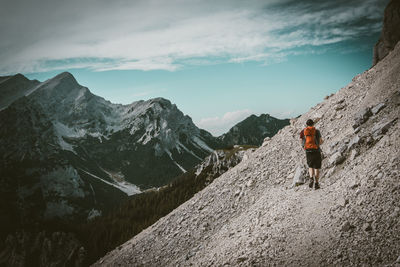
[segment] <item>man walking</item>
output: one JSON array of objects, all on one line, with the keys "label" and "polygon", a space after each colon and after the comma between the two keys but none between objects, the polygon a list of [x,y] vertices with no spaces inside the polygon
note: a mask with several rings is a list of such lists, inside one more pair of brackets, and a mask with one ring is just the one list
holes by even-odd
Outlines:
[{"label": "man walking", "polygon": [[308,187],[312,188],[314,184],[314,178],[315,180],[315,189],[320,189],[319,182],[319,170],[321,167],[322,158],[321,155],[320,146],[323,142],[321,136],[320,131],[315,128],[313,120],[309,119],[306,123],[307,127],[301,131],[300,136],[302,145],[306,152],[307,164],[309,167],[309,174],[311,181]]}]

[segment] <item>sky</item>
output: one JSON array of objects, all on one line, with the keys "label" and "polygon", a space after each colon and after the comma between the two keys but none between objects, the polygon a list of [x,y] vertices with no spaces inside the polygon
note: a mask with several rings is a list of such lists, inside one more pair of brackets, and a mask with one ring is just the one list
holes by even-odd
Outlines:
[{"label": "sky", "polygon": [[0,0],[0,76],[21,73],[31,79],[46,80],[64,71],[70,71],[80,84],[86,86],[95,94],[115,103],[128,104],[135,101],[161,97],[167,98],[183,112],[191,117],[196,125],[218,136],[249,115],[267,113],[278,118],[291,118],[306,112],[309,108],[322,101],[324,96],[334,93],[351,81],[353,77],[371,67],[373,46],[379,38],[386,0],[247,0],[136,0],[65,0]]}]

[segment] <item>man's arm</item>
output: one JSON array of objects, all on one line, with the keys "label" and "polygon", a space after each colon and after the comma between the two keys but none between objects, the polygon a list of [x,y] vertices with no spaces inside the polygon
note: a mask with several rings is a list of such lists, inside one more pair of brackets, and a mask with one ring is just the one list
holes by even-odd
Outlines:
[{"label": "man's arm", "polygon": [[322,145],[324,141],[321,136],[321,134],[319,130],[318,130],[319,144],[320,145]]},{"label": "man's arm", "polygon": [[303,148],[304,146],[304,131],[303,129],[300,133],[300,144]]}]

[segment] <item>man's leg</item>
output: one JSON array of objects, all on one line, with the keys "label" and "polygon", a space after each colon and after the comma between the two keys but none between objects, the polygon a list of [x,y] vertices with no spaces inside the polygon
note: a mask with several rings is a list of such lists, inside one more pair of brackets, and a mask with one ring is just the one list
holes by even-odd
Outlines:
[{"label": "man's leg", "polygon": [[313,168],[309,168],[309,175],[312,180],[314,176],[314,169]]},{"label": "man's leg", "polygon": [[313,168],[309,168],[309,172],[310,180],[309,187],[312,188],[314,183],[314,177],[313,179],[314,175],[314,170]]},{"label": "man's leg", "polygon": [[315,174],[314,178],[315,176],[315,182],[318,183],[319,182],[319,178],[320,170],[318,169],[313,169],[313,170]]},{"label": "man's leg", "polygon": [[320,188],[319,183],[319,169],[314,169],[315,177],[315,189],[319,189]]}]

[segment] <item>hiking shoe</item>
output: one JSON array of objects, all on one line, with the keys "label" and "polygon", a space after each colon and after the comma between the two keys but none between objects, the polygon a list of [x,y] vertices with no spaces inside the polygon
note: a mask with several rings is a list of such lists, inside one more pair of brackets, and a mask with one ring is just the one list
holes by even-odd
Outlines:
[{"label": "hiking shoe", "polygon": [[315,183],[315,188],[316,190],[320,188],[319,183]]},{"label": "hiking shoe", "polygon": [[314,182],[314,181],[311,177],[311,180],[309,184],[309,187],[312,188],[313,188]]}]

